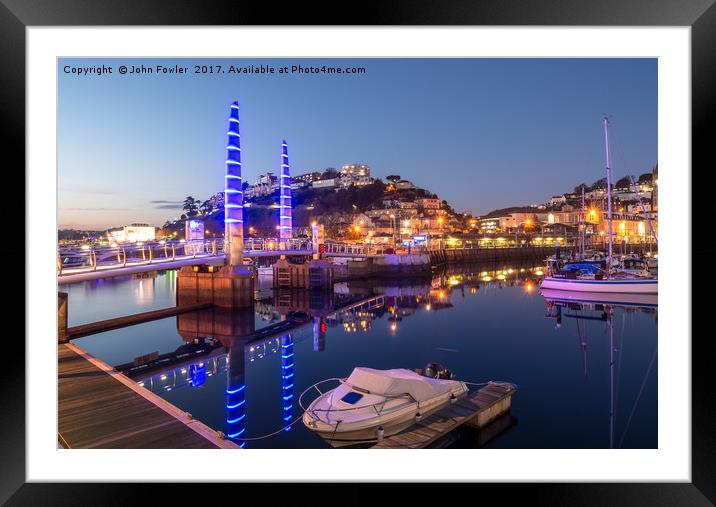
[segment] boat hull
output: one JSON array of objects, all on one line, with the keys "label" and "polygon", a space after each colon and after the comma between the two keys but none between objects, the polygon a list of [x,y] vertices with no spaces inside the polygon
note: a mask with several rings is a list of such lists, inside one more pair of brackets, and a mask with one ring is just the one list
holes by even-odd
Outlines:
[{"label": "boat hull", "polygon": [[540,285],[541,289],[545,289],[578,292],[605,293],[636,294],[658,294],[658,283],[657,279],[648,279],[644,280],[626,279],[594,280],[568,279],[546,277]]},{"label": "boat hull", "polygon": [[[416,417],[417,405],[413,404],[408,408],[402,409],[397,413],[376,419],[370,426],[365,426],[353,429],[322,425],[319,429],[311,426],[312,419],[308,413],[304,413],[304,424],[309,430],[313,431],[322,437],[333,447],[342,447],[380,441],[377,434],[378,427],[383,427],[383,438],[395,435],[408,428],[417,422]],[[427,417],[447,406],[451,403],[449,398],[427,407],[423,405],[420,410],[423,418]],[[459,399],[466,395],[467,391],[456,398]]]},{"label": "boat hull", "polygon": [[658,307],[658,294],[650,294],[608,293],[604,292],[600,293],[588,292],[584,291],[580,292],[576,292],[561,290],[545,289],[541,289],[541,294],[546,300],[562,302],[570,302],[596,304],[606,304],[624,306],[649,307],[653,308]]}]

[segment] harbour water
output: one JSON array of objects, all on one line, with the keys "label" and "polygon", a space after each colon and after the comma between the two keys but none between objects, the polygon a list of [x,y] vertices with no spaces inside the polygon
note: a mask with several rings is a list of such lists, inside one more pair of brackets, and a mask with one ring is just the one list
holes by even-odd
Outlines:
[{"label": "harbour water", "polygon": [[[260,284],[253,312],[219,312],[210,310],[173,317],[76,339],[74,343],[109,364],[127,372],[132,379],[214,429],[233,437],[245,448],[325,448],[329,445],[298,422],[266,439],[248,440],[278,431],[284,424],[300,417],[299,395],[315,382],[332,377],[346,377],[355,366],[420,369],[430,362],[442,363],[460,379],[475,382],[502,380],[517,384],[519,390],[513,399],[510,419],[498,435],[483,444],[471,430],[463,430],[451,447],[532,448],[656,448],[658,439],[657,416],[657,301],[628,304],[619,301],[582,303],[547,299],[539,293],[540,265],[534,265],[469,266],[436,273],[432,278],[396,282],[374,280],[337,284],[332,293],[310,294],[304,291],[276,293]],[[176,305],[176,272],[168,271],[147,277],[99,280],[59,287],[69,293],[69,326]]]}]

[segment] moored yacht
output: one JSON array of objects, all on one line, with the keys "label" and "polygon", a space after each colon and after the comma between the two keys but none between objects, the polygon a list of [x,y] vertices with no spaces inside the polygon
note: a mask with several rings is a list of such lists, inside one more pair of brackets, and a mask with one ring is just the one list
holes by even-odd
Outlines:
[{"label": "moored yacht", "polygon": [[543,280],[540,287],[546,289],[585,292],[637,294],[656,294],[658,290],[658,282],[656,277],[652,277],[646,265],[637,266],[630,263],[628,268],[613,255],[613,242],[611,186],[611,165],[609,147],[608,120],[605,116],[604,121],[606,156],[607,190],[608,250],[605,263],[602,267],[596,263],[586,262],[572,263],[548,262],[548,275]]}]

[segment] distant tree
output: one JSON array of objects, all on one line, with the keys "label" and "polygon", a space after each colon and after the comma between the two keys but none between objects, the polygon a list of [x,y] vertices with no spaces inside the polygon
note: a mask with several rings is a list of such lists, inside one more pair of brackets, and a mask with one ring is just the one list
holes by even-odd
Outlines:
[{"label": "distant tree", "polygon": [[321,178],[324,179],[333,179],[337,177],[338,175],[338,171],[334,168],[328,168],[321,174]]},{"label": "distant tree", "polygon": [[591,189],[593,190],[600,189],[606,189],[607,187],[607,181],[606,177],[605,177],[596,181],[591,185]]},{"label": "distant tree", "polygon": [[198,212],[198,205],[200,202],[195,199],[191,196],[189,196],[184,200],[182,209],[185,211],[187,216],[190,217],[196,216]]},{"label": "distant tree", "polygon": [[203,215],[208,215],[213,210],[213,206],[210,201],[207,200],[202,203],[199,207]]},{"label": "distant tree", "polygon": [[584,183],[582,183],[580,184],[574,188],[574,193],[578,195],[578,196],[581,195],[582,190],[584,189],[585,193],[589,191],[589,187]]},{"label": "distant tree", "polygon": [[386,178],[386,179],[394,184],[401,180],[401,176],[399,175],[388,175]]},{"label": "distant tree", "polygon": [[629,175],[625,176],[620,179],[615,183],[614,188],[621,189],[627,189],[630,187],[631,183],[631,177],[632,176]]},{"label": "distant tree", "polygon": [[650,184],[652,181],[652,174],[653,173],[649,172],[648,173],[644,173],[640,175],[637,181],[638,184]]},{"label": "distant tree", "polygon": [[242,190],[244,190],[244,191],[250,186],[248,182],[246,181],[245,180],[242,184]]}]

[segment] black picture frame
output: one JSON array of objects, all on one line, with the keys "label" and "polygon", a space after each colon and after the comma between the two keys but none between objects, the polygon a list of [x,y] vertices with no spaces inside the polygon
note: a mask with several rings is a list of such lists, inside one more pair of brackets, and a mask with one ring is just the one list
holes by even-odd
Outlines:
[{"label": "black picture frame", "polygon": [[[0,105],[3,138],[8,148],[16,153],[19,167],[25,160],[25,28],[33,26],[189,25],[461,25],[690,26],[692,38],[692,166],[713,166],[715,145],[707,132],[708,121],[716,110],[716,7],[713,0],[670,1],[666,0],[531,0],[461,0],[445,1],[405,0],[388,2],[370,1],[340,6],[334,2],[288,3],[279,8],[271,2],[249,2],[245,0],[120,0],[0,0]],[[505,500],[519,493],[532,503],[558,505],[713,505],[716,501],[716,407],[716,393],[709,375],[713,356],[708,349],[709,340],[692,340],[692,483],[660,483],[480,485],[481,490],[498,493]],[[25,349],[19,349],[14,357],[3,367],[6,381],[1,392],[0,435],[3,469],[0,475],[0,500],[10,505],[80,504],[103,505],[126,504],[148,496],[151,485],[25,483]],[[354,483],[342,493],[355,502],[373,501],[372,494]],[[694,264],[711,259],[715,251],[712,240],[707,240],[692,257]],[[185,498],[188,485],[175,485],[162,491],[163,502]],[[415,487],[414,495],[446,491],[443,486],[438,488]]]}]

